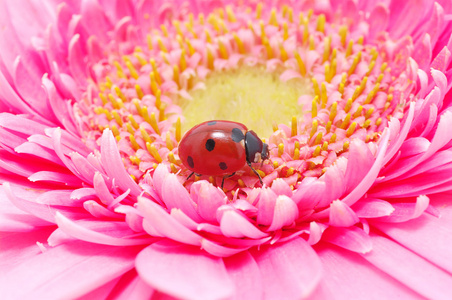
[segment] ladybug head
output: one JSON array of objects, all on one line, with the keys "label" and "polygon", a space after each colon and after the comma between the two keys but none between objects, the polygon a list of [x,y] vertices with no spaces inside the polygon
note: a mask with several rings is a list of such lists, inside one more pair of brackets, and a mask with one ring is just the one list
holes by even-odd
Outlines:
[{"label": "ladybug head", "polygon": [[250,163],[257,163],[262,162],[269,158],[269,152],[268,145],[261,140],[254,131],[251,130],[246,132],[245,137],[246,160]]}]

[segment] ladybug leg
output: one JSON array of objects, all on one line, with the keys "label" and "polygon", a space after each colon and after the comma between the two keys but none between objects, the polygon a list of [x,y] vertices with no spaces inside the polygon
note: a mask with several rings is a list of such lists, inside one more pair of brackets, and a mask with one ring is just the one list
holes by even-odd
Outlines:
[{"label": "ladybug leg", "polygon": [[247,161],[247,163],[252,170],[258,177],[261,184],[262,186],[263,184],[263,182],[261,177],[258,172],[254,169],[249,161]]},{"label": "ladybug leg", "polygon": [[221,187],[221,189],[223,189],[224,181],[226,178],[229,178],[235,175],[236,172],[232,173],[233,174],[223,176]]},{"label": "ladybug leg", "polygon": [[186,182],[193,174],[194,176],[195,172],[192,172],[186,179]]}]

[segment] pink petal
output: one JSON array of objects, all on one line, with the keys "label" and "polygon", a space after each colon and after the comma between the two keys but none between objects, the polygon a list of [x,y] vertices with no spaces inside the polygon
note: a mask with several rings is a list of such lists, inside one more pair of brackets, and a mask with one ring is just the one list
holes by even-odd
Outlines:
[{"label": "pink petal", "polygon": [[378,221],[395,223],[408,221],[409,220],[418,218],[428,207],[429,203],[429,198],[426,196],[418,196],[416,202],[417,203],[394,203],[393,206],[395,210],[392,214],[386,217],[382,217],[378,219]]},{"label": "pink petal", "polygon": [[428,299],[448,299],[450,296],[450,288],[452,285],[452,278],[449,274],[405,248],[394,242],[386,238],[372,234],[373,250],[362,257],[378,268]]},{"label": "pink petal", "polygon": [[392,299],[396,294],[398,299],[422,299],[420,295],[375,267],[355,253],[339,248],[334,248],[330,246],[320,245],[315,247],[324,268],[324,274],[318,290],[309,299],[335,299],[339,300],[360,299],[367,299],[370,297],[377,299]]},{"label": "pink petal", "polygon": [[182,184],[178,180],[176,174],[169,174],[165,179],[163,183],[162,190],[162,200],[166,205],[168,209],[176,208],[181,209],[184,213],[195,221],[198,222],[202,221],[202,219],[199,215],[195,208],[195,204],[191,198],[188,192]]},{"label": "pink petal", "polygon": [[198,205],[197,209],[200,216],[205,220],[209,222],[216,222],[216,210],[222,205],[226,204],[227,198],[223,191],[204,180],[193,183],[190,189],[190,194],[192,198]]},{"label": "pink petal", "polygon": [[280,229],[285,226],[289,226],[293,224],[299,215],[298,208],[294,201],[290,198],[284,195],[281,195],[277,197],[275,205],[273,219],[268,231],[274,231]]},{"label": "pink petal", "polygon": [[425,213],[418,218],[406,222],[394,224],[395,223],[388,223],[372,222],[372,225],[379,229],[399,243],[439,266],[452,273],[452,253],[450,250],[452,247],[450,238],[452,235],[452,206],[448,205],[449,199],[444,199],[439,203],[441,216],[437,218]]},{"label": "pink petal", "polygon": [[117,147],[116,141],[109,129],[104,130],[101,141],[101,148],[102,162],[103,166],[106,170],[108,175],[116,180],[116,184],[124,191],[130,189],[133,196],[137,196],[141,193],[141,189],[126,171]]},{"label": "pink petal", "polygon": [[250,253],[245,251],[233,256],[223,259],[229,276],[235,286],[235,292],[234,299],[263,299],[263,289],[261,275],[258,265]]},{"label": "pink petal", "polygon": [[263,225],[269,226],[272,222],[275,211],[275,207],[277,195],[272,189],[264,188],[260,191],[257,207],[258,207],[257,214],[257,223]]},{"label": "pink petal", "polygon": [[150,200],[143,197],[138,197],[138,204],[137,209],[142,213],[145,220],[149,222],[159,233],[167,237],[186,244],[195,245],[199,246],[202,238],[187,228],[177,221],[164,210],[160,205],[156,204]]},{"label": "pink petal", "polygon": [[[124,236],[116,237],[106,234],[110,231],[126,232],[130,235],[131,233],[128,227],[122,222],[107,222],[102,230],[103,232],[94,231],[88,227],[84,226],[85,222],[81,221],[73,221],[65,217],[57,211],[55,219],[60,229],[69,235],[81,240],[93,243],[116,246],[128,246],[148,244],[155,240],[152,238],[127,238]],[[94,225],[97,221],[93,221]]]},{"label": "pink petal", "polygon": [[5,299],[73,299],[81,296],[107,283],[133,268],[134,259],[140,249],[136,247],[114,247],[82,242],[74,242],[49,249],[45,252],[27,259],[6,274],[0,275],[0,291]]},{"label": "pink petal", "polygon": [[136,260],[136,267],[138,272],[142,279],[156,289],[174,297],[186,299],[221,299],[230,298],[234,292],[234,286],[229,277],[222,259],[210,256],[206,254],[201,250],[182,245],[163,243],[156,243],[149,246],[139,253]]},{"label": "pink petal", "polygon": [[359,219],[353,210],[346,204],[343,201],[337,200],[332,202],[329,213],[329,223],[331,226],[342,227],[348,227],[353,225],[360,221]]},{"label": "pink petal", "polygon": [[366,253],[372,250],[372,243],[370,237],[361,229],[357,227],[354,226],[346,228],[334,227],[330,227],[323,232],[322,240],[326,241],[343,248],[355,252]]},{"label": "pink petal", "polygon": [[384,216],[388,216],[395,211],[393,206],[388,202],[383,200],[375,199],[362,199],[355,204],[351,207],[359,218],[375,218]]},{"label": "pink petal", "polygon": [[345,180],[346,192],[350,192],[358,185],[368,172],[372,166],[375,160],[374,156],[371,152],[367,145],[362,141],[358,139],[354,139],[350,144],[350,149],[348,155],[348,161],[346,170],[345,175]]},{"label": "pink petal", "polygon": [[[152,288],[140,278],[134,269],[133,269],[122,276],[116,285],[108,296],[108,299],[123,300],[132,300],[151,299],[151,298],[155,292],[153,288]],[[98,299],[97,297],[93,299]]]},{"label": "pink petal", "polygon": [[297,238],[289,242],[281,244],[275,244],[270,247],[264,246],[252,253],[258,265],[261,272],[265,299],[300,299],[306,297],[312,293],[321,279],[322,269],[320,261],[314,250],[302,238]]},{"label": "pink petal", "polygon": [[261,231],[255,226],[241,213],[230,208],[226,208],[226,209],[222,211],[222,215],[220,221],[220,227],[223,234],[227,237],[233,237],[237,238],[248,237],[252,239],[258,239],[262,238],[267,237],[267,234]]}]

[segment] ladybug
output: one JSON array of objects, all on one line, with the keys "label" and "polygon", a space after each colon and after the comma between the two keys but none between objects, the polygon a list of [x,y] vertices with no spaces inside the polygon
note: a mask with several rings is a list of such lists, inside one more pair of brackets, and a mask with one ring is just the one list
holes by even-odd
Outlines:
[{"label": "ladybug", "polygon": [[237,122],[222,120],[212,120],[196,125],[186,133],[180,142],[178,148],[179,156],[184,166],[193,172],[187,178],[187,181],[193,174],[217,176],[223,175],[222,187],[223,189],[224,179],[232,176],[247,163],[253,171],[258,177],[262,185],[262,179],[259,174],[251,165],[251,163],[258,163],[268,159],[269,155],[268,145],[262,142],[255,132],[247,129],[245,125]]}]

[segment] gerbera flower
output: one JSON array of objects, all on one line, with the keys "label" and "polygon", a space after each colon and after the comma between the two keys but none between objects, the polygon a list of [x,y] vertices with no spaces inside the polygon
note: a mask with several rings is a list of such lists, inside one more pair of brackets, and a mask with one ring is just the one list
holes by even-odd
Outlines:
[{"label": "gerbera flower", "polygon": [[[0,76],[0,248],[0,292],[4,299],[62,299],[73,298],[100,299],[143,298],[168,296],[186,299],[213,299],[388,298],[393,296],[438,299],[451,297],[452,275],[450,194],[452,190],[452,113],[450,97],[450,2],[388,1],[377,3],[366,1],[173,1],[158,3],[154,1],[49,1],[23,1],[5,1],[1,3]],[[184,132],[204,120],[226,119],[243,123],[258,133],[271,148],[270,160],[253,166],[263,179],[263,185],[248,165],[226,180],[221,190],[222,176],[192,176],[178,156],[178,144]]]}]

